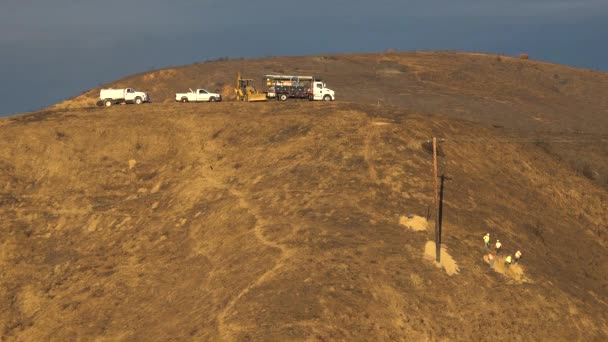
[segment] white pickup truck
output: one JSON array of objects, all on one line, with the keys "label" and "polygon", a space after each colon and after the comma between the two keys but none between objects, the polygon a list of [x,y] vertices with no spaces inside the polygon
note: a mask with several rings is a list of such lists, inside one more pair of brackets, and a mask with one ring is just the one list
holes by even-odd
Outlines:
[{"label": "white pickup truck", "polygon": [[150,96],[146,93],[137,91],[133,88],[115,89],[109,88],[111,89],[102,89],[100,92],[100,101],[96,102],[98,106],[104,106],[108,107],[114,104],[127,103],[127,104],[131,103],[140,104],[147,102],[151,102]]},{"label": "white pickup truck", "polygon": [[191,88],[188,93],[176,93],[175,101],[184,102],[212,102],[221,101],[222,99],[221,95],[216,93],[212,93],[204,89],[197,89],[195,93]]}]

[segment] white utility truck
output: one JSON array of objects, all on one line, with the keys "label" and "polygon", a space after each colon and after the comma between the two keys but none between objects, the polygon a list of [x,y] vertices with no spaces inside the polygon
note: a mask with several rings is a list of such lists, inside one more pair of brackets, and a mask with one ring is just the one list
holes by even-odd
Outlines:
[{"label": "white utility truck", "polygon": [[128,104],[133,103],[138,105],[147,102],[151,102],[150,96],[146,93],[137,91],[132,88],[116,89],[109,88],[111,89],[102,89],[100,92],[100,101],[96,104],[99,106],[104,106],[108,107],[115,104],[126,103]]},{"label": "white utility truck", "polygon": [[297,98],[313,100],[334,101],[335,99],[335,92],[327,87],[323,81],[312,76],[271,75],[266,75],[264,78],[267,88],[267,98],[275,98],[280,101],[285,101],[289,98]]},{"label": "white utility truck", "polygon": [[188,93],[176,93],[175,101],[184,102],[211,102],[222,101],[222,98],[220,94],[210,92],[205,89],[197,89],[195,93],[191,88]]}]

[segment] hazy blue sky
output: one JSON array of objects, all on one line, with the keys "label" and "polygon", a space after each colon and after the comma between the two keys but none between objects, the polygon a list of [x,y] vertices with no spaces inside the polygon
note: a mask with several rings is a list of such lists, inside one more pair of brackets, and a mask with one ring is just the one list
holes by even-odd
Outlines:
[{"label": "hazy blue sky", "polygon": [[101,84],[138,72],[173,65],[180,65],[223,56],[244,57],[382,51],[391,48],[402,50],[459,50],[511,54],[527,51],[532,58],[587,68],[608,71],[608,0],[378,0],[374,1],[332,0],[283,1],[247,0],[0,0],[0,116],[39,109]]}]

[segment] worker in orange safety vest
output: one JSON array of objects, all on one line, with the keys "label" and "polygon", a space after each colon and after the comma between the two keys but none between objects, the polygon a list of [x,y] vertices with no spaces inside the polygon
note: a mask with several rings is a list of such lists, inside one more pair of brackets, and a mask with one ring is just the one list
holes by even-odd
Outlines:
[{"label": "worker in orange safety vest", "polygon": [[488,260],[490,268],[494,269],[494,257],[492,253],[488,253]]}]

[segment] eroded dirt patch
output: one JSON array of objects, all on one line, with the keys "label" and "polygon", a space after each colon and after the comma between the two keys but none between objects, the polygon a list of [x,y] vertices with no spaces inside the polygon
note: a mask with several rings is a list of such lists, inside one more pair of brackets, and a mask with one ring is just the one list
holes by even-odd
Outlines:
[{"label": "eroded dirt patch", "polygon": [[[509,282],[519,284],[525,283],[529,283],[532,281],[526,277],[524,268],[519,264],[512,263],[508,268],[505,263],[505,257],[499,257],[495,257],[495,261],[493,270],[507,277],[511,281]],[[486,254],[483,258],[485,263],[489,262]]]},{"label": "eroded dirt patch", "polygon": [[401,216],[399,219],[399,224],[411,230],[416,231],[423,231],[427,230],[428,226],[428,221],[423,217],[415,215],[410,215],[406,216]]},{"label": "eroded dirt patch", "polygon": [[444,269],[448,275],[453,275],[459,273],[459,268],[456,262],[448,252],[446,245],[442,244],[440,252],[440,261],[438,264],[435,260],[436,252],[436,245],[434,241],[427,241],[425,245],[424,254],[424,258],[434,263],[438,267]]}]

